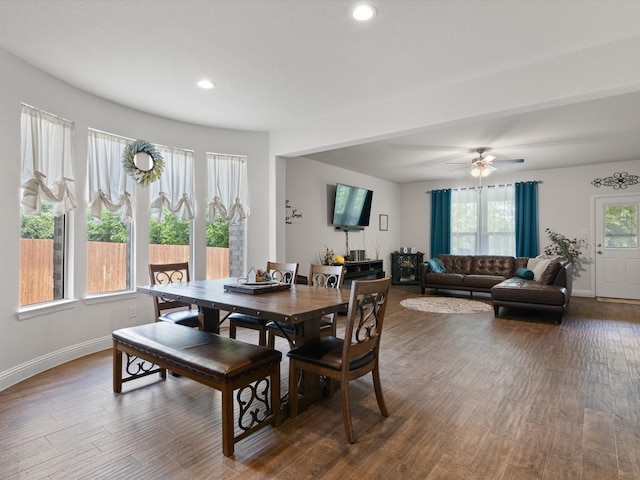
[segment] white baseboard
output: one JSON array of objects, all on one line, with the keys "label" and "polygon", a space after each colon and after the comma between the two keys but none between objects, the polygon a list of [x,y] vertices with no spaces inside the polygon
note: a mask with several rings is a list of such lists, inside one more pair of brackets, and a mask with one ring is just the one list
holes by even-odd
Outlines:
[{"label": "white baseboard", "polygon": [[590,290],[579,290],[573,289],[572,292],[572,296],[593,298],[594,296],[593,292]]},{"label": "white baseboard", "polygon": [[39,357],[28,361],[0,373],[0,391],[5,389],[37,374],[64,363],[86,355],[110,348],[112,347],[112,338],[110,335],[71,346],[65,348]]}]

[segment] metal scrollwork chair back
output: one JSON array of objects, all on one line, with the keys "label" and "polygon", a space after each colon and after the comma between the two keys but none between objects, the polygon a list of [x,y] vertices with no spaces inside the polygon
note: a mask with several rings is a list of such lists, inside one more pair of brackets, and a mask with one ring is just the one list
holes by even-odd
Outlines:
[{"label": "metal scrollwork chair back", "polygon": [[[230,338],[236,338],[237,334],[237,328],[240,327],[258,331],[259,333],[258,344],[261,346],[267,346],[267,321],[261,318],[239,313],[234,313],[228,316],[229,322],[229,334]],[[295,283],[298,270],[298,263],[289,263],[267,262],[266,270],[270,275],[271,279],[283,283]]]},{"label": "metal scrollwork chair back", "polygon": [[[318,265],[311,264],[308,279],[308,285],[327,288],[342,288],[344,280],[344,266],[340,265],[336,266]],[[293,348],[293,337],[295,334],[294,326],[287,324],[278,324],[275,322],[269,322],[266,324],[268,333],[268,345],[271,349],[275,347],[275,336],[286,338],[289,343],[290,347]],[[320,325],[320,336],[336,335],[336,322],[335,313],[322,317]]]},{"label": "metal scrollwork chair back", "polygon": [[318,341],[305,344],[288,352],[290,362],[289,385],[289,408],[291,417],[297,416],[298,396],[292,392],[297,392],[300,371],[305,371],[339,381],[342,394],[342,402],[343,418],[346,436],[351,444],[357,439],[353,429],[349,399],[349,382],[368,373],[372,373],[375,395],[382,415],[386,417],[388,413],[383,396],[379,372],[379,356],[380,340],[389,292],[390,276],[383,279],[355,281],[351,285],[351,293],[344,339],[331,336],[322,338]]},{"label": "metal scrollwork chair back", "polygon": [[[200,312],[194,306],[188,303],[165,299],[161,297],[153,296],[155,313],[157,321],[164,321],[194,328],[201,326]],[[159,264],[149,264],[150,281],[152,285],[176,283],[189,281],[189,266],[188,262],[179,262],[181,263]]]}]

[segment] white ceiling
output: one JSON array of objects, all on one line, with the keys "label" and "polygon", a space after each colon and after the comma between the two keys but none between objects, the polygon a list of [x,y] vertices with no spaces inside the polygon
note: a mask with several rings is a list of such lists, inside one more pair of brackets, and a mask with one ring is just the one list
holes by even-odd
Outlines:
[{"label": "white ceiling", "polygon": [[[0,0],[0,47],[72,85],[115,102],[147,112],[195,124],[245,130],[280,131],[361,108],[528,65],[623,40],[640,36],[640,1],[432,1],[376,0],[378,15],[369,24],[357,24],[347,14],[357,2],[338,0],[216,0],[204,1]],[[427,132],[307,155],[311,158],[400,183],[462,175],[451,162],[471,161],[474,148],[487,146],[498,159],[525,158],[525,164],[501,164],[503,171],[546,168],[639,159],[637,137],[640,130],[640,92],[479,122],[460,122],[454,127],[432,127]],[[205,76],[218,86],[208,92],[197,88],[194,83]],[[640,69],[640,61],[628,68]]]}]

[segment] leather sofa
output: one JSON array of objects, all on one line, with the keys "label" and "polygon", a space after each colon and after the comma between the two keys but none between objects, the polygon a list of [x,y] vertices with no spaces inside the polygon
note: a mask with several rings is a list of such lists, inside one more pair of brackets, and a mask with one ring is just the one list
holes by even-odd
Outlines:
[{"label": "leather sofa", "polygon": [[509,256],[479,255],[454,255],[440,254],[436,256],[444,266],[444,273],[432,272],[428,261],[420,264],[419,272],[421,292],[425,294],[425,288],[468,291],[472,292],[483,292],[490,293],[492,287],[509,278],[516,276],[516,269],[527,267],[528,257],[517,258]]},{"label": "leather sofa", "polygon": [[490,293],[496,317],[501,306],[540,310],[556,314],[556,323],[560,322],[570,300],[572,284],[572,264],[564,258],[552,259],[537,279],[527,279],[517,276],[518,272],[527,268],[529,258],[521,257],[482,255],[473,255],[469,256],[440,254],[436,256],[444,267],[444,273],[432,272],[429,261],[420,264],[419,271],[421,292],[425,294],[425,288],[469,291],[472,296],[474,291]]}]

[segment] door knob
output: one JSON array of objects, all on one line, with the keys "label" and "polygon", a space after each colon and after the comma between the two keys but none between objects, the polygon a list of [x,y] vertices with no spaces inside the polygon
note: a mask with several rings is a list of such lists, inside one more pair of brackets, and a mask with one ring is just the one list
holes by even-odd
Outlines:
[{"label": "door knob", "polygon": [[598,250],[597,253],[598,254],[602,255],[602,251],[600,250]]}]

